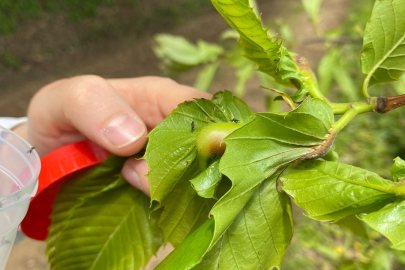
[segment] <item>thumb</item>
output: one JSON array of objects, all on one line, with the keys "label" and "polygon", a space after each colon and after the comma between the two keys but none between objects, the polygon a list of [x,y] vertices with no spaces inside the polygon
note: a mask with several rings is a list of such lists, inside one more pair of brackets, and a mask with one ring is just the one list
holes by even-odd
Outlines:
[{"label": "thumb", "polygon": [[33,99],[30,105],[28,113],[29,122],[28,131],[29,140],[35,144],[42,155],[64,145],[82,140],[86,137],[113,153],[122,156],[131,155],[140,151],[145,146],[147,130],[145,125],[138,115],[123,97],[119,95],[111,85],[101,77],[93,76],[82,76],[59,81],[43,88]]}]

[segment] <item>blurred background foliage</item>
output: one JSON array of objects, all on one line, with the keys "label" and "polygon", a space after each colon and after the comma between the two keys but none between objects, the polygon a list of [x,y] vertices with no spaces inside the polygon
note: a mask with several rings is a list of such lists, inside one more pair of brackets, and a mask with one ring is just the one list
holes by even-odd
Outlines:
[{"label": "blurred background foliage", "polygon": [[0,0],[0,73],[10,70],[24,70],[37,65],[46,65],[50,62],[70,54],[74,54],[76,49],[80,49],[85,46],[97,44],[110,39],[119,39],[128,35],[140,35],[144,33],[146,28],[166,28],[185,23],[192,16],[212,8],[211,3],[205,0],[175,0],[167,1],[151,0],[147,1],[143,0]]},{"label": "blurred background foliage", "polygon": [[[77,22],[85,18],[97,16],[99,9],[106,6],[110,7],[126,5],[129,8],[137,8],[141,1],[137,0],[53,0],[0,0],[0,34],[5,34],[14,32],[17,26],[23,21],[33,19],[37,19],[50,14],[66,13],[73,22]],[[182,8],[184,8],[189,11],[197,11],[202,7],[211,5],[208,1],[190,0],[185,0],[175,4],[171,3],[162,3],[160,7],[157,10],[157,15],[161,15],[166,18],[174,15],[178,17]]]},{"label": "blurred background foliage", "polygon": [[[302,269],[343,270],[378,270],[405,269],[405,252],[391,250],[389,242],[376,232],[372,230],[355,217],[351,217],[334,224],[322,223],[308,219],[301,215],[295,215],[295,234],[282,266],[284,270]],[[321,0],[302,0],[302,5],[312,24],[316,36],[306,40],[301,45],[317,43],[323,45],[325,53],[315,70],[321,91],[333,102],[348,102],[362,100],[361,88],[364,78],[360,68],[360,60],[363,32],[374,3],[368,0],[359,0],[353,1],[345,22],[339,27],[322,32],[319,28]],[[224,65],[233,70],[236,80],[233,91],[242,98],[246,95],[245,84],[255,76],[259,76],[263,86],[278,89],[293,95],[293,90],[284,88],[274,83],[270,77],[262,73],[257,72],[255,64],[244,58],[237,42],[239,37],[233,30],[228,30],[219,35],[217,44],[207,44],[203,41],[194,44],[181,37],[161,34],[155,36],[156,44],[154,50],[161,63],[161,67],[170,76],[175,77],[192,69],[199,69],[194,86],[204,91],[209,91],[219,65]],[[335,142],[335,149],[340,156],[339,161],[373,171],[390,180],[389,169],[395,157],[405,158],[405,137],[402,130],[405,125],[405,110],[399,109],[384,115],[370,114],[360,115],[341,132]],[[295,27],[280,19],[263,23],[268,26],[269,35],[283,40],[288,49],[292,51],[297,44],[291,29]],[[371,94],[385,96],[405,94],[405,79],[392,84],[373,86]],[[267,95],[266,107],[272,112],[288,109],[278,95],[265,90]],[[257,9],[256,1],[251,1],[251,6]]]}]

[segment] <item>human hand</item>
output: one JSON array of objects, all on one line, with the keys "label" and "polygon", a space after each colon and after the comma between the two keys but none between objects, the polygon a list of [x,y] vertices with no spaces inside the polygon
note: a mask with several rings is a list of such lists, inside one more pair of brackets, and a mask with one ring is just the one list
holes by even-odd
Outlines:
[{"label": "human hand", "polygon": [[[60,80],[43,87],[32,99],[28,111],[27,139],[36,149],[41,156],[65,145],[83,140],[87,138],[114,154],[122,156],[128,156],[136,154],[145,146],[147,133],[166,117],[181,102],[195,98],[210,98],[210,95],[187,86],[181,85],[167,78],[153,77],[144,77],[128,79],[104,79],[100,77],[91,75],[86,75],[67,79]],[[149,195],[149,187],[146,175],[148,171],[145,161],[129,158],[123,166],[122,173],[129,183]]]}]

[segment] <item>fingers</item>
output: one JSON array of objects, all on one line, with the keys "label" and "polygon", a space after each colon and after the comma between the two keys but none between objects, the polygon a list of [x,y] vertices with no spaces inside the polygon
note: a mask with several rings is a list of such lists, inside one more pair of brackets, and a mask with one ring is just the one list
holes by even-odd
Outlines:
[{"label": "fingers", "polygon": [[146,176],[145,176],[148,172],[148,170],[147,165],[145,160],[139,160],[135,158],[129,158],[125,163],[121,171],[124,178],[132,185],[136,188],[142,191],[148,196],[150,197],[150,193],[149,184]]},{"label": "fingers", "polygon": [[[35,96],[30,105],[28,113],[29,121],[29,135],[33,136],[30,140],[39,141],[42,147],[41,152],[53,150],[56,142],[62,145],[84,139],[86,137],[108,150],[118,155],[130,155],[140,151],[146,142],[146,126],[127,101],[105,80],[96,76],[81,76],[75,78],[59,81],[44,88]],[[50,143],[40,141],[46,138]]]},{"label": "fingers", "polygon": [[148,76],[150,77],[146,77],[123,79],[110,79],[108,81],[129,103],[136,112],[143,120],[148,128],[151,129],[157,125],[160,122],[181,103],[187,100],[192,100],[196,98],[211,98],[211,94],[203,92],[191,87],[179,84],[172,80],[167,78]]},{"label": "fingers", "polygon": [[87,75],[61,80],[48,85],[39,91],[32,100],[28,112],[29,123],[28,128],[28,140],[37,147],[39,154],[43,155],[64,145],[83,140],[88,138],[113,153],[118,155],[127,156],[135,154],[143,147],[146,142],[147,129],[152,129],[168,115],[179,103],[196,98],[210,98],[211,95],[187,86],[181,85],[169,79],[157,77],[145,77],[130,79],[116,79],[106,80],[100,77],[91,75]]}]

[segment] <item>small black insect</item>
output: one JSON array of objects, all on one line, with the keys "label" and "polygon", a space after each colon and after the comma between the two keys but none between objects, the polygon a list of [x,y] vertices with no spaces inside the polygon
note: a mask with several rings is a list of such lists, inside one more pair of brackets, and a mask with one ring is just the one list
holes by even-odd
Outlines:
[{"label": "small black insect", "polygon": [[239,123],[239,120],[234,118],[230,121],[234,123]]},{"label": "small black insect", "polygon": [[29,153],[31,154],[33,151],[33,149],[34,151],[36,147],[32,146],[34,147],[32,147],[26,152]]},{"label": "small black insect", "polygon": [[192,121],[191,124],[191,132],[193,132],[195,127],[194,125],[194,121]]}]

